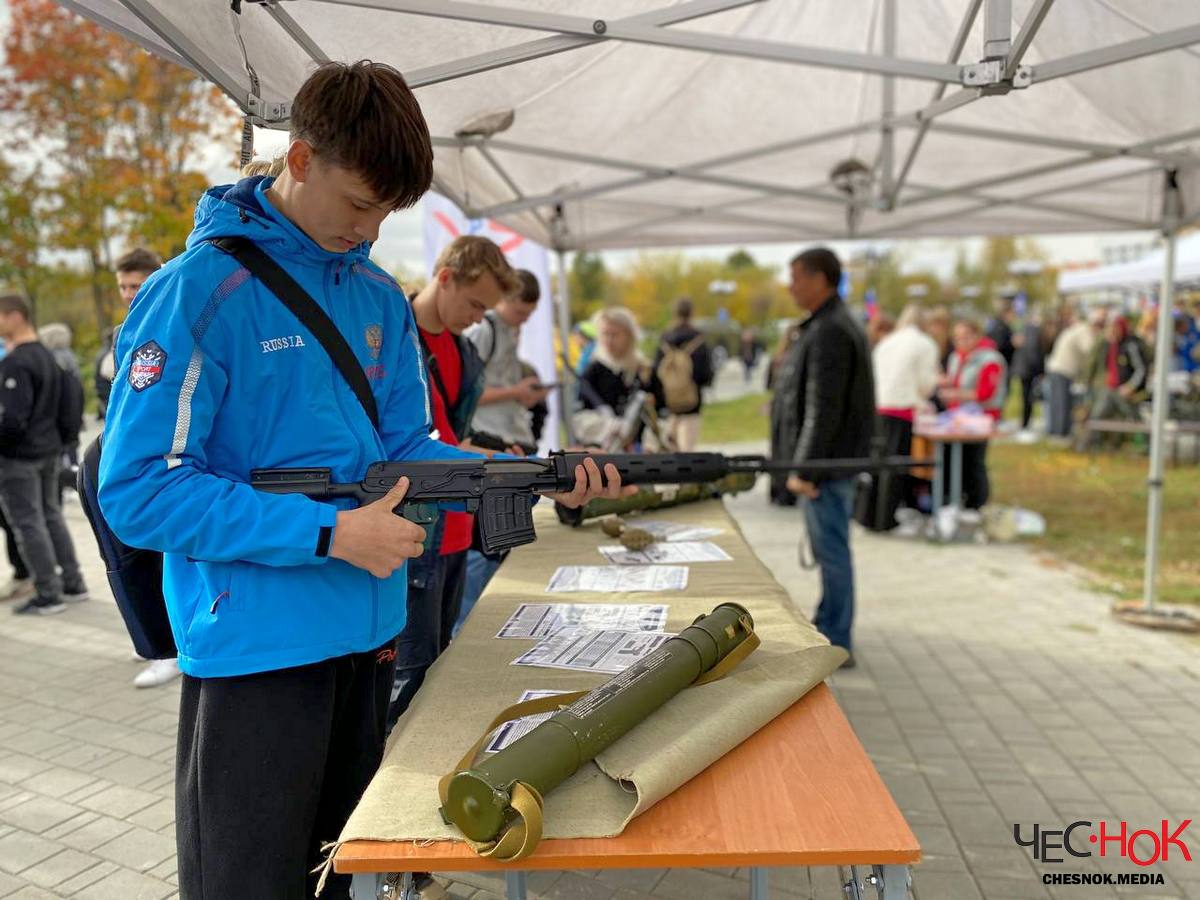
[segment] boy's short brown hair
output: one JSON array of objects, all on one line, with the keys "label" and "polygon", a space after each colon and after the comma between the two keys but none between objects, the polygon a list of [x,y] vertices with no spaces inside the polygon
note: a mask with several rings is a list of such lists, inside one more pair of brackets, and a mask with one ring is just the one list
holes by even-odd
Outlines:
[{"label": "boy's short brown hair", "polygon": [[14,294],[0,296],[0,314],[4,314],[14,312],[19,312],[26,321],[31,321],[32,317],[31,309],[27,300],[22,296]]},{"label": "boy's short brown hair", "polygon": [[117,259],[115,263],[115,269],[117,273],[140,272],[152,274],[162,267],[162,261],[158,255],[144,248],[138,247],[128,252]]},{"label": "boy's short brown hair", "polygon": [[465,235],[456,238],[440,252],[434,266],[434,274],[444,268],[449,269],[458,282],[474,282],[486,274],[491,273],[497,282],[503,295],[508,296],[521,291],[522,285],[515,271],[508,262],[499,246],[489,239],[481,236]]},{"label": "boy's short brown hair", "polygon": [[535,275],[527,269],[517,269],[516,274],[520,284],[520,288],[513,296],[528,304],[534,304],[538,302],[541,296],[539,284]]},{"label": "boy's short brown hair", "polygon": [[291,138],[306,141],[323,161],[349,170],[364,180],[379,200],[395,209],[410,207],[430,188],[433,174],[433,152],[427,125],[417,101],[398,70],[385,64],[363,60],[350,64],[331,62],[320,66],[301,87],[294,100],[291,115]]}]

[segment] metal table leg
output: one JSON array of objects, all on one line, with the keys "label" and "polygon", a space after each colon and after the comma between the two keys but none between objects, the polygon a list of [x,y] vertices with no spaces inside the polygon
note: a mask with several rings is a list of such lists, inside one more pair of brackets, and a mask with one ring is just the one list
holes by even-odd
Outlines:
[{"label": "metal table leg", "polygon": [[950,504],[958,510],[963,509],[962,484],[962,466],[963,446],[961,442],[955,442],[951,444],[950,454],[951,458],[950,485]]},{"label": "metal table leg", "polygon": [[750,900],[768,900],[769,896],[768,875],[768,871],[766,868],[756,867],[750,869]]},{"label": "metal table leg", "polygon": [[376,900],[380,895],[380,890],[384,879],[379,873],[354,873],[352,877],[350,893],[353,900]]},{"label": "metal table leg", "polygon": [[505,872],[506,892],[507,900],[527,900],[527,873],[524,871],[509,871]]},{"label": "metal table leg", "polygon": [[943,469],[941,462],[942,445],[936,441],[931,441],[934,463],[934,467],[930,509],[931,513],[932,533],[934,538],[938,538],[937,529],[938,514],[942,504],[942,495],[944,486],[943,479]]},{"label": "metal table leg", "polygon": [[908,900],[911,883],[911,873],[909,867],[904,865],[873,866],[871,882],[876,889],[879,900]]}]

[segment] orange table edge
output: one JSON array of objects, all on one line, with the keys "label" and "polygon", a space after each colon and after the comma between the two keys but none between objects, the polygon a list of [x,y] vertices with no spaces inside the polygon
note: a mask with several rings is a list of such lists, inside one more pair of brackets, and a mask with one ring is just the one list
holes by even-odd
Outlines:
[{"label": "orange table edge", "polygon": [[350,874],[411,872],[506,871],[625,868],[850,866],[903,867],[921,860],[917,841],[826,685],[820,684],[758,732],[640,816],[632,820],[622,834],[611,838],[544,839],[533,855],[517,863],[500,863],[478,857],[461,841],[349,841],[337,849],[334,871]]}]

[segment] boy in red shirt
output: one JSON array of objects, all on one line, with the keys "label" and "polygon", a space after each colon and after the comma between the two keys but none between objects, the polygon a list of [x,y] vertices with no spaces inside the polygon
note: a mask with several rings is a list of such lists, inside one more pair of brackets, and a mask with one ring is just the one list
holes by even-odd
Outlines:
[{"label": "boy in red shirt", "polygon": [[[482,320],[486,311],[520,288],[517,277],[498,246],[485,237],[460,236],[443,250],[435,264],[433,278],[411,301],[420,336],[428,378],[434,437],[447,444],[483,452],[463,440],[483,389],[483,363],[471,342],[461,337],[463,330]],[[395,688],[389,714],[389,724],[393,724],[409,705],[434,660],[447,646],[459,612],[465,580],[467,552],[472,543],[473,517],[470,513],[446,511],[432,528],[427,552],[409,562],[408,620],[398,640]]]}]

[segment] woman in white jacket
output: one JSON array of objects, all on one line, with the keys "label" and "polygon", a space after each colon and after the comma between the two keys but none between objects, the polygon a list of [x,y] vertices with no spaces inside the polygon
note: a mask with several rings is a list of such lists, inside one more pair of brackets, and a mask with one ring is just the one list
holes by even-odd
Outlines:
[{"label": "woman in white jacket", "polygon": [[[939,375],[938,348],[936,342],[922,330],[922,310],[917,304],[911,304],[902,312],[895,329],[876,344],[872,356],[875,382],[878,433],[883,443],[882,452],[886,455],[908,455],[911,450],[913,424],[918,407],[930,398],[937,386]],[[914,479],[902,473],[883,473],[873,484],[867,503],[860,507],[859,523],[873,530],[889,530],[897,525],[895,513],[903,501],[912,501]]]}]

